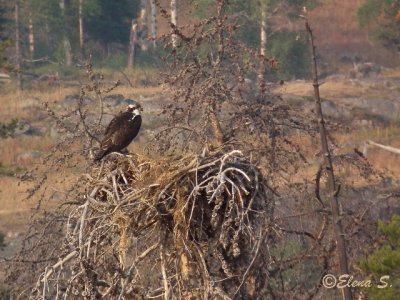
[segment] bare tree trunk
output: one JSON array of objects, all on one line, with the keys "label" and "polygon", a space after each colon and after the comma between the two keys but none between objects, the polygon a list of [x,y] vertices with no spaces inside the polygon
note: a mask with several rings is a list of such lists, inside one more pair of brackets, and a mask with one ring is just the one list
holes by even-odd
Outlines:
[{"label": "bare tree trunk", "polygon": [[[339,272],[341,275],[350,274],[348,266],[346,247],[346,242],[344,236],[340,214],[338,197],[339,191],[339,186],[336,184],[333,166],[329,147],[327,137],[324,118],[322,110],[321,101],[319,90],[319,84],[316,57],[313,33],[306,18],[305,26],[310,38],[311,48],[312,53],[313,81],[315,100],[315,105],[319,126],[320,137],[323,154],[325,162],[324,163],[328,177],[328,185],[330,196],[333,228],[337,245],[337,252],[339,263]],[[353,299],[350,288],[346,286],[345,288],[341,289],[343,299],[348,300]]]},{"label": "bare tree trunk", "polygon": [[139,19],[138,30],[140,33],[140,46],[142,51],[147,51],[148,47],[147,32],[147,0],[141,0],[140,5],[140,14]]},{"label": "bare tree trunk", "polygon": [[52,45],[51,41],[50,40],[50,35],[51,37],[50,33],[50,31],[51,33],[50,28],[47,16],[44,17],[45,21],[44,27],[45,31],[45,44],[47,48],[47,49],[51,49]]},{"label": "bare tree trunk", "polygon": [[151,35],[153,47],[156,48],[157,29],[157,15],[156,2],[155,0],[151,0],[150,5],[151,3]]},{"label": "bare tree trunk", "polygon": [[[262,2],[261,6],[261,10],[260,31],[260,53],[262,57],[265,57],[266,52],[267,40],[267,26],[266,22],[267,12],[266,4]],[[266,91],[266,86],[264,78],[265,68],[265,66],[263,62],[259,67],[258,74],[258,86],[260,94],[264,94]]]},{"label": "bare tree trunk", "polygon": [[67,66],[71,66],[72,64],[72,51],[70,42],[67,36],[66,26],[65,17],[65,1],[67,0],[60,0],[59,4],[60,6],[62,16],[64,20],[63,21],[63,42],[65,54],[65,65]]},{"label": "bare tree trunk", "polygon": [[140,15],[139,28],[143,28],[147,26],[147,7],[146,5],[147,1],[145,0],[141,0],[140,3]]},{"label": "bare tree trunk", "polygon": [[83,5],[83,0],[79,0],[79,13],[78,11],[79,17],[79,33],[80,51],[83,58],[84,56],[84,36],[83,19],[82,7]]},{"label": "bare tree trunk", "polygon": [[137,30],[138,24],[134,21],[136,20],[132,20],[132,23],[130,35],[130,39],[128,55],[128,63],[127,67],[131,69],[134,65],[135,59],[135,49],[137,41]]},{"label": "bare tree trunk", "polygon": [[[171,10],[171,24],[173,25],[173,29],[174,31],[177,25],[177,0],[171,0],[170,4]],[[177,47],[178,41],[178,37],[173,31],[172,38],[172,47],[175,49]]]},{"label": "bare tree trunk", "polygon": [[[224,141],[224,137],[221,125],[219,121],[218,114],[217,100],[213,98],[213,102],[210,103],[208,108],[209,110],[209,115],[208,113],[210,125],[214,135],[213,146],[218,146],[222,145]],[[214,65],[214,69],[215,73],[220,67],[221,62],[222,63],[225,50],[224,38],[223,37],[222,27],[224,15],[225,4],[222,0],[218,6],[218,27],[217,38],[218,36],[217,43],[217,57]]]},{"label": "bare tree trunk", "polygon": [[222,145],[224,141],[224,137],[220,122],[219,121],[217,113],[217,109],[216,104],[212,104],[210,107],[209,116],[209,120],[211,128],[213,132],[214,138],[212,143],[214,147],[217,147]]},{"label": "bare tree trunk", "polygon": [[22,80],[22,62],[20,42],[20,15],[19,17],[20,9],[20,5],[19,0],[15,0],[15,40],[16,62],[17,82],[17,90],[20,91],[23,89]]},{"label": "bare tree trunk", "polygon": [[260,40],[260,54],[265,57],[265,53],[267,44],[267,33],[266,14],[266,5],[264,4],[262,4],[261,13]]},{"label": "bare tree trunk", "polygon": [[29,11],[28,22],[28,33],[29,49],[29,53],[31,61],[34,58],[35,44],[34,34],[32,16],[30,12]]}]

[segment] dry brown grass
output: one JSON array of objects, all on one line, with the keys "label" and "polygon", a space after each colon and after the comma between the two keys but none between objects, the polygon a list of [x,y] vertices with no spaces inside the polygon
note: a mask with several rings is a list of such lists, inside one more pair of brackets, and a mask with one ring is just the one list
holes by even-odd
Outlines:
[{"label": "dry brown grass", "polygon": [[[80,90],[78,87],[61,87],[59,88],[53,88],[47,91],[29,90],[23,91],[19,93],[11,92],[4,94],[0,96],[0,101],[2,109],[0,115],[3,120],[11,119],[16,117],[19,118],[24,118],[29,116],[29,111],[23,109],[32,105],[32,101],[29,99],[37,99],[38,103],[50,102],[49,103],[61,101],[68,95],[75,94],[79,94]],[[156,94],[161,92],[161,87],[139,87],[133,88],[126,85],[122,85],[114,92],[117,93],[122,94],[127,97],[133,97],[141,95],[147,96]]]},{"label": "dry brown grass", "polygon": [[346,55],[351,56],[356,54],[364,59],[376,62],[384,65],[391,66],[398,65],[399,62],[396,51],[389,51],[377,42],[371,41],[366,28],[362,29],[358,26],[357,17],[358,8],[366,1],[363,0],[323,0],[320,5],[309,13],[309,19],[315,30],[315,34],[318,52],[322,54],[324,60],[331,58],[334,61],[338,61],[342,55]]},{"label": "dry brown grass", "polygon": [[400,77],[400,69],[386,69],[382,71],[382,76],[388,77],[390,78],[394,77],[396,78]]},{"label": "dry brown grass", "polygon": [[[16,237],[11,234],[21,232],[22,228],[27,224],[31,211],[34,206],[36,201],[24,201],[27,195],[26,190],[32,186],[32,183],[21,182],[17,177],[4,177],[0,177],[0,232],[11,233],[8,238],[8,242]],[[2,139],[0,142],[0,162],[12,171],[18,169],[29,170],[36,167],[43,168],[47,168],[42,159],[52,150],[56,142],[55,139],[47,135],[43,136],[33,136],[22,135],[12,138]],[[44,108],[42,109],[41,104],[45,102],[52,103],[62,101],[67,95],[78,94],[80,90],[78,87],[60,87],[58,88],[51,88],[46,91],[40,90],[28,90],[18,93],[10,91],[0,95],[0,102],[1,106],[0,115],[0,121],[7,122],[14,118],[21,120],[33,120],[37,117],[32,114],[31,106],[37,106],[45,114]],[[161,91],[161,87],[142,87],[132,88],[126,85],[121,85],[114,93],[122,94],[126,97],[141,100],[141,95],[145,98],[151,96],[158,95]],[[51,179],[47,180],[48,193],[53,193],[61,191],[71,182],[76,180],[77,175],[69,171],[71,173],[57,173],[51,174]],[[33,151],[39,151],[42,157],[32,159],[28,154]],[[140,147],[135,144],[129,148],[135,152],[138,152]],[[41,126],[48,126],[48,124],[38,124]]]},{"label": "dry brown grass", "polygon": [[[59,201],[69,186],[76,182],[80,175],[70,170],[67,172],[64,171],[48,173],[44,189],[31,198],[28,198],[29,190],[33,188],[36,182],[29,181],[25,181],[15,177],[0,176],[0,232],[8,233],[11,232],[16,234],[21,233],[23,227],[29,223],[29,216],[33,213],[32,209],[36,207],[39,202],[39,198],[52,200],[42,203],[49,208],[59,205]],[[46,170],[47,166],[41,161],[36,161],[36,166],[39,170]],[[17,236],[9,236],[11,240]]]},{"label": "dry brown grass", "polygon": [[[0,232],[21,232],[28,219],[35,201],[23,201],[26,195],[25,191],[31,185],[27,183],[20,183],[18,179],[10,177],[0,177]],[[10,92],[0,96],[0,102],[2,106],[0,113],[0,121],[7,121],[14,117],[21,119],[31,117],[28,107],[29,102],[24,102],[24,99],[35,97],[41,102],[47,102],[62,101],[66,95],[79,93],[79,88],[60,88],[47,91],[25,91],[18,95]],[[0,162],[17,165],[29,169],[40,164],[40,160],[30,160],[22,161],[18,159],[19,154],[34,150],[40,151],[45,153],[51,150],[54,141],[50,136],[38,137],[21,136],[13,139],[0,140]],[[361,84],[355,84],[345,80],[327,82],[321,86],[321,94],[323,98],[336,99],[343,97],[360,97],[364,95],[385,94],[386,90],[373,89]],[[342,144],[348,141],[362,141],[369,139],[396,147],[400,147],[398,140],[400,128],[396,127],[384,129],[361,130],[350,135],[336,136],[337,140]],[[400,176],[400,156],[390,154],[378,149],[370,149],[368,157],[369,161],[380,171],[393,173],[396,177]],[[142,95],[145,98],[156,95],[161,95],[157,101],[161,100],[164,95],[161,87],[142,87],[134,88],[124,85],[117,88],[113,93],[121,94],[126,97],[143,101]],[[275,91],[282,93],[308,97],[313,96],[312,83],[304,81],[288,82]],[[47,184],[49,188],[48,193],[60,191],[76,178],[77,174],[56,173],[51,175],[51,179]],[[310,161],[314,161],[316,152],[315,141],[300,136],[294,136],[294,142],[300,144],[309,156]],[[314,178],[318,167],[317,162],[289,179],[294,183],[300,182],[305,178]],[[141,146],[134,144],[129,148],[135,152],[140,152]],[[392,72],[387,76],[396,77],[400,72]],[[146,111],[149,117],[155,113]],[[352,148],[342,150],[351,152]]]},{"label": "dry brown grass", "polygon": [[[370,93],[375,91],[375,95],[382,97],[382,90],[378,91],[375,89],[371,89],[368,85],[345,79],[347,80],[333,81],[327,81],[322,83],[320,87],[320,93],[323,98],[336,99],[354,97],[360,97],[367,94],[370,96],[374,96]],[[312,97],[314,92],[313,91],[313,87],[311,81],[294,81],[292,82],[288,82],[285,84],[274,89],[274,93],[275,92],[283,94],[288,94],[305,97]]]},{"label": "dry brown grass", "polygon": [[76,93],[80,91],[75,88],[63,88],[53,88],[44,92],[35,90],[28,90],[17,93],[18,92],[11,92],[4,94],[0,96],[0,102],[2,107],[1,112],[1,118],[5,120],[13,118],[23,118],[29,116],[29,111],[23,110],[28,106],[32,105],[32,101],[29,101],[29,99],[37,99],[39,103],[50,102],[56,102],[64,99],[66,95]]},{"label": "dry brown grass", "polygon": [[[338,138],[341,143],[352,142],[362,142],[369,140],[393,147],[400,148],[400,142],[399,138],[400,134],[400,127],[394,125],[383,128],[379,128],[361,129],[350,135],[345,135]],[[400,178],[400,155],[391,153],[384,150],[369,146],[367,156],[370,163],[379,171],[389,174],[395,178]]]},{"label": "dry brown grass", "polygon": [[33,166],[34,161],[28,156],[23,155],[32,151],[38,151],[42,153],[48,152],[54,144],[54,140],[49,136],[19,136],[15,138],[8,138],[1,141],[0,148],[0,161],[10,165],[15,165],[21,168],[28,168]]},{"label": "dry brown grass", "polygon": [[[22,201],[25,195],[25,192],[29,185],[25,183],[21,183],[18,178],[8,177],[0,177],[0,232],[7,234],[19,232],[22,227],[27,224],[27,217],[30,213],[30,208],[32,207],[33,203],[29,201]],[[9,238],[13,238],[13,236],[9,236]]]}]

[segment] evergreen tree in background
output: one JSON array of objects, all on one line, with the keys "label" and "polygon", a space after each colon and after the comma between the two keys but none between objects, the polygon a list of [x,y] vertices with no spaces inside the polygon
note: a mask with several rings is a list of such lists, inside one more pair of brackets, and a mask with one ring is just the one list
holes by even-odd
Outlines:
[{"label": "evergreen tree in background", "polygon": [[112,43],[119,43],[125,45],[129,44],[130,29],[132,20],[138,16],[140,1],[122,0],[116,2],[112,0],[97,0],[89,5],[85,4],[84,9],[85,18],[84,19],[85,28],[87,28],[87,34],[95,41],[99,41],[103,49],[104,56],[110,55],[109,45]]},{"label": "evergreen tree in background", "polygon": [[0,250],[3,250],[4,249],[6,245],[4,241],[4,237],[5,237],[3,233],[0,232]]},{"label": "evergreen tree in background", "polygon": [[[362,260],[360,264],[362,269],[369,275],[372,276],[373,282],[371,288],[366,289],[370,299],[389,300],[397,300],[400,294],[400,215],[394,215],[389,223],[385,223],[381,221],[378,224],[378,230],[385,236],[385,241],[380,248],[379,248],[371,255],[365,259]],[[380,282],[382,276],[388,276],[390,277],[383,280],[387,282],[387,286],[382,282]],[[384,288],[378,288],[379,285]]]},{"label": "evergreen tree in background", "polygon": [[[229,7],[230,13],[238,18],[240,27],[237,31],[239,39],[251,48],[259,49],[261,54],[270,57],[274,57],[278,61],[278,65],[277,69],[273,71],[273,76],[286,80],[294,78],[304,78],[308,73],[310,59],[309,54],[307,38],[304,33],[302,21],[300,21],[299,15],[304,13],[302,8],[305,7],[309,10],[313,9],[318,4],[318,0],[252,0],[246,1],[236,0],[232,0]],[[216,4],[214,0],[201,0],[196,2],[197,6],[194,14],[200,17],[205,17],[212,11],[211,7]],[[265,29],[264,36],[261,32]]]},{"label": "evergreen tree in background", "polygon": [[[34,30],[37,48],[37,57],[49,57],[60,62],[63,58],[62,39],[63,35],[62,30],[64,20],[62,16],[59,1],[49,0],[31,0],[25,4],[23,11],[24,14],[27,10],[31,11]],[[25,23],[26,25],[26,15],[23,14]],[[69,33],[73,31],[67,30]]]},{"label": "evergreen tree in background", "polygon": [[[63,61],[64,57],[63,39],[64,33],[70,41],[72,49],[73,57],[77,57],[81,53],[79,37],[79,0],[65,0],[65,8],[64,15],[60,7],[60,1],[48,0],[28,0],[25,12],[30,10],[32,18],[37,48],[37,57],[44,57],[48,56],[58,61]],[[82,15],[85,31],[85,38],[91,42],[93,48],[95,43],[99,43],[102,48],[104,56],[111,55],[109,45],[113,43],[117,43],[125,45],[129,44],[130,26],[133,18],[137,18],[140,1],[122,0],[116,2],[112,0],[85,0],[82,4]],[[89,49],[89,53],[94,49]]]},{"label": "evergreen tree in background", "polygon": [[358,9],[358,21],[361,27],[367,28],[371,37],[382,42],[384,46],[400,51],[400,0],[366,0],[364,4]]},{"label": "evergreen tree in background", "polygon": [[9,14],[10,13],[8,8],[4,1],[1,1],[0,4],[0,68],[9,68],[9,66],[5,53],[6,49],[11,45],[11,39],[9,38],[9,34],[6,30],[10,23]]},{"label": "evergreen tree in background", "polygon": [[[139,18],[141,0],[23,0],[21,4],[21,44],[23,57],[39,59],[46,58],[64,66],[69,64],[72,58],[72,64],[76,63],[84,56],[83,49],[83,40],[86,55],[91,53],[96,61],[101,60],[102,65],[109,65],[113,62],[119,62],[114,65],[120,67],[126,66],[132,21]],[[232,0],[227,8],[229,14],[237,18],[239,27],[235,34],[243,43],[268,57],[275,57],[279,62],[277,70],[268,72],[269,76],[281,79],[303,78],[307,73],[309,59],[306,39],[303,33],[303,26],[298,16],[303,13],[303,5],[312,10],[318,0],[252,0],[246,1]],[[197,0],[192,12],[199,17],[207,17],[216,5],[216,0]],[[47,63],[37,62],[31,64],[25,63],[25,67],[37,68]],[[140,64],[141,60],[150,60],[155,58],[145,54],[136,61]],[[180,0],[179,6],[186,7],[190,0]],[[169,10],[169,1],[159,2]],[[0,10],[0,26],[4,22],[1,17],[2,12]],[[184,23],[184,16],[177,16],[180,20]],[[52,64],[51,69],[56,68],[57,64]],[[140,40],[148,37],[139,35]],[[150,8],[150,1],[146,4]],[[178,10],[179,15],[183,10]]]}]

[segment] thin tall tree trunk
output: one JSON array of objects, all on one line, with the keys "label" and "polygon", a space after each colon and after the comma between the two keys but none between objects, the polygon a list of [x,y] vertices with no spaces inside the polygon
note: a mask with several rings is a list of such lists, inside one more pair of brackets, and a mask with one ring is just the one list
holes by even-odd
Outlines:
[{"label": "thin tall tree trunk", "polygon": [[[170,4],[171,10],[171,22],[173,25],[173,30],[176,28],[177,24],[177,0],[171,0]],[[177,47],[178,41],[178,37],[174,32],[172,35],[172,45],[174,49]]]},{"label": "thin tall tree trunk", "polygon": [[157,15],[156,2],[155,0],[151,0],[150,5],[151,3],[151,35],[153,47],[156,48],[157,29]]},{"label": "thin tall tree trunk", "polygon": [[31,13],[29,11],[28,22],[28,35],[29,47],[29,51],[30,59],[32,60],[34,57],[35,46],[34,31],[32,17]]},{"label": "thin tall tree trunk", "polygon": [[147,27],[147,0],[141,0],[140,5],[140,12],[138,28],[140,39],[140,46],[142,51],[147,51],[148,47],[147,32],[148,25]]},{"label": "thin tall tree trunk", "polygon": [[47,48],[48,49],[52,49],[52,44],[50,40],[50,35],[51,37],[50,31],[51,33],[50,28],[47,16],[44,17],[45,21],[44,27],[45,31],[45,45]]},{"label": "thin tall tree trunk", "polygon": [[147,26],[147,11],[146,0],[141,0],[140,3],[140,13],[139,28],[143,28]]},{"label": "thin tall tree trunk", "polygon": [[[225,6],[225,2],[221,1],[218,6],[218,18],[217,22],[218,26],[217,37],[217,57],[214,66],[214,71],[216,72],[220,69],[220,65],[222,62],[224,57],[225,47],[223,33],[222,28],[223,20],[225,16],[224,12]],[[213,146],[218,146],[222,145],[224,141],[224,137],[221,125],[218,117],[218,113],[217,100],[215,99],[208,105],[209,113],[209,119],[210,125],[214,135]]]},{"label": "thin tall tree trunk", "polygon": [[[347,257],[346,244],[340,214],[338,197],[339,191],[339,187],[336,183],[331,155],[328,143],[326,131],[319,90],[320,83],[319,85],[314,39],[312,31],[306,18],[305,26],[310,39],[312,59],[313,77],[313,82],[315,98],[315,106],[318,120],[321,144],[324,158],[324,163],[328,178],[328,185],[330,196],[332,215],[332,220],[334,233],[337,245],[337,252],[339,263],[339,274],[343,275],[350,274],[349,271]],[[342,299],[349,300],[353,299],[350,288],[346,286],[342,289],[340,289],[342,293]]]},{"label": "thin tall tree trunk", "polygon": [[260,36],[260,54],[265,57],[265,53],[267,44],[267,30],[266,17],[267,13],[266,10],[266,6],[267,5],[263,4],[261,9]]},{"label": "thin tall tree trunk", "polygon": [[134,65],[135,61],[135,49],[137,41],[137,30],[138,24],[134,21],[136,20],[132,20],[132,24],[131,28],[130,39],[128,55],[128,63],[127,67],[131,69]]},{"label": "thin tall tree trunk", "polygon": [[[260,53],[262,57],[265,57],[266,53],[267,39],[267,26],[266,22],[267,14],[267,8],[265,3],[261,3],[261,10],[260,31]],[[265,94],[266,90],[266,86],[264,78],[265,68],[264,62],[259,65],[258,76],[258,85],[259,93],[261,94]]]},{"label": "thin tall tree trunk", "polygon": [[65,55],[65,65],[67,66],[71,66],[72,64],[72,51],[70,42],[67,36],[66,24],[65,17],[66,17],[65,10],[65,1],[67,0],[60,0],[59,4],[60,6],[62,16],[64,20],[63,21],[63,43]]},{"label": "thin tall tree trunk", "polygon": [[22,78],[22,62],[21,51],[20,30],[20,5],[19,0],[15,0],[15,40],[16,62],[17,82],[17,90],[21,91],[23,89]]},{"label": "thin tall tree trunk", "polygon": [[79,0],[79,13],[78,11],[79,17],[79,33],[80,51],[83,58],[84,56],[84,35],[83,18],[83,13],[82,8],[83,4],[83,0]]}]

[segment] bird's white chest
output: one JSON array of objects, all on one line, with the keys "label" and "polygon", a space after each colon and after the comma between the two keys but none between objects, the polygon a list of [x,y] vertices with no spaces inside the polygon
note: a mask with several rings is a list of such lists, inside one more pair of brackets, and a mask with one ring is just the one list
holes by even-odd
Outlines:
[{"label": "bird's white chest", "polygon": [[133,121],[136,117],[140,115],[140,114],[139,110],[135,109],[133,112],[133,114],[131,118],[130,117],[129,121]]}]

